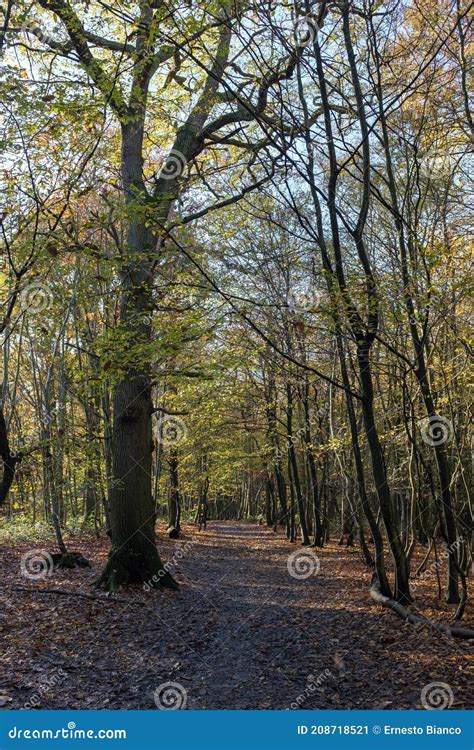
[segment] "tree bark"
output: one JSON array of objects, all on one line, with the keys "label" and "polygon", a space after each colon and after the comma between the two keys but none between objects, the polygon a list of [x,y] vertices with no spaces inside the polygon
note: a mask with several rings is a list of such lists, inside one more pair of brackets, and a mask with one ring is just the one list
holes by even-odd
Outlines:
[{"label": "tree bark", "polygon": [[171,538],[178,538],[181,530],[180,526],[181,500],[179,489],[178,460],[177,452],[175,447],[171,447],[169,461],[170,483],[169,514],[169,526],[168,533]]},{"label": "tree bark", "polygon": [[298,509],[302,539],[302,543],[307,547],[310,543],[306,519],[306,513],[304,505],[304,500],[302,492],[294,441],[293,428],[293,397],[291,385],[288,383],[286,388],[287,394],[287,419],[288,441],[288,446],[289,466],[291,470],[290,477],[293,481],[294,488]]},{"label": "tree bark", "polygon": [[3,463],[3,471],[2,480],[0,484],[0,508],[6,503],[10,489],[14,479],[15,475],[16,466],[20,459],[20,455],[13,455],[10,451],[7,428],[3,410],[3,406],[0,405],[0,453]]},{"label": "tree bark", "polygon": [[[405,233],[404,223],[400,209],[391,151],[388,127],[384,105],[380,64],[380,57],[376,42],[376,35],[373,33],[375,59],[377,64],[377,94],[387,174],[387,178],[394,221],[397,232],[400,255],[404,302],[407,313],[410,333],[416,362],[414,372],[420,387],[422,398],[428,419],[437,416],[425,356],[426,336],[420,336],[412,293],[413,285],[410,275],[408,255],[411,239],[411,229],[408,224],[408,242]],[[445,598],[448,603],[458,603],[460,599],[458,589],[458,575],[459,569],[456,540],[457,536],[451,489],[451,471],[444,444],[436,442],[434,446],[445,530],[448,546],[448,574]]]},{"label": "tree bark", "polygon": [[[149,366],[144,356],[143,361],[129,367],[115,386],[113,396],[113,423],[112,458],[113,481],[110,494],[110,515],[112,547],[106,567],[96,585],[114,592],[119,586],[135,582],[146,582],[153,587],[160,586],[177,589],[177,584],[163,566],[155,543],[155,506],[152,493],[152,404]],[[122,126],[122,182],[129,214],[129,224],[127,236],[127,249],[128,261],[122,271],[122,296],[120,316],[121,331],[126,341],[146,347],[151,339],[150,313],[152,309],[151,291],[152,273],[151,257],[156,245],[156,237],[146,228],[143,216],[146,193],[142,180],[142,151],[144,128],[144,112],[132,122]],[[171,205],[169,199],[164,199],[161,208],[164,219]]]},{"label": "tree bark", "polygon": [[363,397],[362,402],[362,409],[365,429],[371,457],[372,470],[381,512],[394,562],[395,576],[394,596],[397,601],[412,601],[409,586],[409,566],[403,545],[399,533],[386,474],[386,470],[382,448],[375,419],[373,404],[374,400],[372,378],[370,368],[369,352],[367,348],[359,347],[358,352],[359,370]]}]

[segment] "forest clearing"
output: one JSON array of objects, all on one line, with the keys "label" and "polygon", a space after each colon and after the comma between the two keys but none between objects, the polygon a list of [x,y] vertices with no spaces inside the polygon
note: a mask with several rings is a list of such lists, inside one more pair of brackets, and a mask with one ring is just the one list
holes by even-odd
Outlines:
[{"label": "forest clearing", "polygon": [[15,0],[7,0],[0,14],[1,147],[0,192],[0,633],[0,706],[5,709],[463,709],[471,707],[468,666],[474,637],[472,606],[472,162],[473,124],[470,93],[473,5],[466,0],[136,0]]}]

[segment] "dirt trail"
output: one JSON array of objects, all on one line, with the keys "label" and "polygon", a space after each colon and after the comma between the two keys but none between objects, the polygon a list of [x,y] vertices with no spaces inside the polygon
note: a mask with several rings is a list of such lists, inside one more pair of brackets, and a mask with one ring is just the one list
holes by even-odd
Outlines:
[{"label": "dirt trail", "polygon": [[[86,553],[93,561],[93,570],[57,572],[47,580],[29,581],[18,576],[19,562],[28,545],[9,550],[1,564],[7,573],[0,592],[2,641],[4,645],[0,659],[0,695],[6,708],[19,708],[32,701],[40,708],[72,708],[155,709],[154,690],[171,681],[176,687],[160,689],[157,700],[185,700],[187,709],[386,708],[421,708],[421,690],[433,682],[445,682],[452,692],[453,708],[468,708],[467,644],[455,642],[427,628],[418,630],[397,620],[394,615],[371,604],[367,592],[370,575],[361,563],[357,550],[331,545],[322,550],[308,550],[288,542],[265,527],[247,523],[211,522],[204,533],[187,526],[181,541],[159,540],[164,559],[175,562],[174,574],[183,586],[178,594],[134,589],[120,593],[129,603],[104,603],[78,598],[13,592],[13,585],[90,591],[89,585],[97,575],[107,551],[107,542],[87,541]],[[307,556],[301,566],[292,558],[289,566],[299,575],[312,572],[307,578],[295,578],[288,572],[288,557],[295,554]]]}]

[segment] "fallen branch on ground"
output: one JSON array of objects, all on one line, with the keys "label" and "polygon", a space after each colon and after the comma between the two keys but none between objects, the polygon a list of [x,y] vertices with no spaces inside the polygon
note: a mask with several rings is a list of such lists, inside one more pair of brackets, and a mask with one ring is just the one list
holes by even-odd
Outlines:
[{"label": "fallen branch on ground", "polygon": [[144,602],[136,599],[132,600],[117,597],[99,596],[91,594],[60,589],[32,588],[28,587],[12,586],[12,590],[27,592],[35,594],[54,594],[80,597],[103,602],[131,603],[140,605],[144,605]]},{"label": "fallen branch on ground", "polygon": [[397,601],[382,594],[380,590],[380,584],[375,574],[372,581],[369,591],[370,595],[374,601],[382,606],[393,610],[399,617],[413,625],[427,624],[442,633],[448,636],[467,639],[474,639],[474,630],[468,628],[454,627],[435,622],[429,619],[414,614],[409,610]]}]

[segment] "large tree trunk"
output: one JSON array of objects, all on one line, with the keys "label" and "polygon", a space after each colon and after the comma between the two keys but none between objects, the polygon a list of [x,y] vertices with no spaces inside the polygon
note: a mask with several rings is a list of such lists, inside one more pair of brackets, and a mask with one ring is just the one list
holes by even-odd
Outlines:
[{"label": "large tree trunk", "polygon": [[117,385],[114,396],[113,484],[110,501],[110,512],[112,547],[106,567],[98,583],[103,587],[113,591],[121,585],[136,582],[147,582],[151,586],[161,585],[173,588],[178,588],[170,576],[164,569],[155,544],[155,508],[151,490],[151,466],[152,450],[151,427],[151,399],[149,377],[144,373],[136,373],[125,378]]},{"label": "large tree trunk", "polygon": [[[110,515],[112,547],[107,564],[96,585],[114,591],[121,585],[136,582],[147,582],[150,587],[162,586],[177,589],[177,584],[164,568],[155,544],[155,506],[152,493],[152,405],[149,367],[142,354],[143,361],[131,365],[115,386],[113,397],[113,480],[110,495]],[[122,177],[125,197],[129,210],[129,226],[127,239],[128,261],[122,272],[121,332],[124,340],[132,345],[140,344],[146,347],[151,338],[150,312],[152,308],[151,297],[152,267],[151,257],[156,245],[156,239],[147,228],[143,217],[146,195],[142,179],[143,117],[140,122],[136,121],[122,126]]]}]

